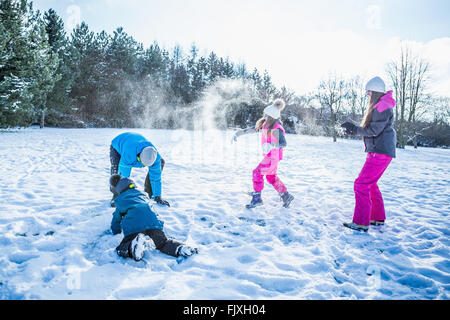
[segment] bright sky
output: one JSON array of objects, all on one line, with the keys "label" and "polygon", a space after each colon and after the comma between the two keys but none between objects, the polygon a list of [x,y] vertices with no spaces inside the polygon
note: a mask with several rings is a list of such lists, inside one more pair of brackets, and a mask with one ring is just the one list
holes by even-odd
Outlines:
[{"label": "bright sky", "polygon": [[401,41],[409,41],[414,50],[432,64],[432,78],[429,84],[429,91],[450,97],[450,1],[445,0],[276,0],[66,0],[34,0],[34,7],[43,11],[53,8],[63,19],[68,30],[81,21],[85,21],[94,32],[105,30],[110,33],[119,26],[147,47],[155,40],[168,50],[178,43],[187,51],[193,42],[202,50],[215,52],[220,56],[229,56],[232,61],[246,63],[249,69],[256,67],[262,73],[266,68],[277,86],[285,85],[299,94],[313,91],[320,81],[332,72],[348,77],[359,75],[366,79],[378,75],[388,80],[385,71],[385,64],[399,56]]}]

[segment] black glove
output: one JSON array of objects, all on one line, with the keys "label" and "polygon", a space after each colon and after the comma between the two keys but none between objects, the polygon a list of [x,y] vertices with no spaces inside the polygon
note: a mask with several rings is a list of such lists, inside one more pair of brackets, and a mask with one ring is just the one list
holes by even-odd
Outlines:
[{"label": "black glove", "polygon": [[346,134],[352,135],[356,135],[357,133],[357,126],[354,124],[350,122],[346,122],[342,124],[341,127],[345,129]]},{"label": "black glove", "polygon": [[154,199],[157,204],[164,205],[170,207],[170,204],[165,200],[161,199],[161,197],[160,196],[156,196]]}]

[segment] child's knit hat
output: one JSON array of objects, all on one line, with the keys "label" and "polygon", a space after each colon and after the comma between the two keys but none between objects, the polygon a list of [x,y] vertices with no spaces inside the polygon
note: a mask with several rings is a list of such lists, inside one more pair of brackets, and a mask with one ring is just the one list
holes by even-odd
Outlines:
[{"label": "child's knit hat", "polygon": [[153,147],[145,147],[141,152],[139,158],[140,156],[140,160],[144,166],[152,166],[155,161],[157,157],[157,152],[155,148]]},{"label": "child's knit hat", "polygon": [[373,91],[383,93],[385,93],[385,84],[383,80],[379,77],[375,77],[368,81],[365,88],[368,91]]},{"label": "child's knit hat", "polygon": [[270,105],[264,109],[264,114],[268,115],[269,116],[274,119],[279,119],[280,117],[280,111],[276,106],[272,105]]},{"label": "child's knit hat", "polygon": [[117,194],[120,194],[125,191],[129,189],[136,188],[134,180],[130,178],[122,178],[117,184],[115,188]]},{"label": "child's knit hat", "polygon": [[279,119],[281,116],[281,111],[283,111],[286,105],[285,103],[282,99],[278,98],[270,105],[264,109],[264,114],[265,114],[273,118],[274,119]]}]

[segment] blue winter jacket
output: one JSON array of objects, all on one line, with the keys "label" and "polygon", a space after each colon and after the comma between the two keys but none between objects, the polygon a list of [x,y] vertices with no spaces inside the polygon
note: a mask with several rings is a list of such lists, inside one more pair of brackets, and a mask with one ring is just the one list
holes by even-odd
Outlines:
[{"label": "blue winter jacket", "polygon": [[164,222],[159,219],[157,214],[150,207],[149,202],[150,200],[146,193],[143,192],[138,189],[128,189],[117,196],[114,200],[116,206],[111,223],[111,229],[114,234],[119,234],[122,230],[125,237],[129,235],[145,231],[151,229],[157,229],[162,230]]},{"label": "blue winter jacket", "polygon": [[[148,141],[145,137],[137,133],[127,132],[119,135],[113,139],[111,144],[114,149],[121,155],[118,172],[123,177],[130,177],[132,167],[141,168],[145,166],[137,159],[137,155],[140,154],[145,147],[155,147],[152,143]],[[161,196],[161,157],[158,151],[156,160],[152,166],[148,167],[148,171],[151,184],[152,190],[154,196]]]}]

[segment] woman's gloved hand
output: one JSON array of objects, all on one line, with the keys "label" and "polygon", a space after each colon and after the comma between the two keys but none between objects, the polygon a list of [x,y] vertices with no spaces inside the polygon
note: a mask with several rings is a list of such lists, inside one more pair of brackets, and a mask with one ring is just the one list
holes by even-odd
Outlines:
[{"label": "woman's gloved hand", "polygon": [[356,125],[352,123],[347,121],[348,122],[344,122],[341,126],[345,130],[346,134],[352,135],[356,135],[357,133],[357,127]]}]

